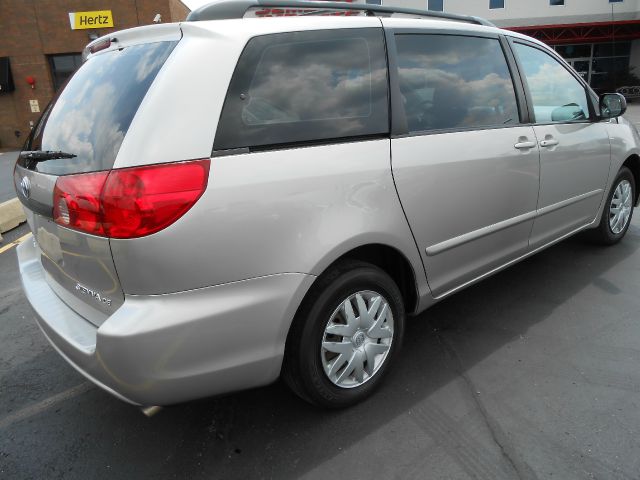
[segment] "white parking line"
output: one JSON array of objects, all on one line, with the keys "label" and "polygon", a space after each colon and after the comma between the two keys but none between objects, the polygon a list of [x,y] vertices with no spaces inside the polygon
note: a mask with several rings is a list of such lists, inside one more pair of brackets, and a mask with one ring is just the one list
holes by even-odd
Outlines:
[{"label": "white parking line", "polygon": [[82,394],[94,387],[89,381],[62,392],[29,406],[15,412],[3,418],[0,418],[0,430],[1,430],[17,422],[22,421],[35,415],[42,413],[56,404]]},{"label": "white parking line", "polygon": [[4,253],[5,251],[9,250],[15,246],[19,245],[21,243],[25,240],[30,236],[33,234],[29,233],[25,235],[2,247],[0,247],[0,254]]}]

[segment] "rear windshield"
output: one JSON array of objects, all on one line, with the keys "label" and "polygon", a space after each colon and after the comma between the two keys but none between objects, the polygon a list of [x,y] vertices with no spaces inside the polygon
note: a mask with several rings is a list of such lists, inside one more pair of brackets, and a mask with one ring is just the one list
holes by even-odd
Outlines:
[{"label": "rear windshield", "polygon": [[56,159],[38,163],[32,168],[43,173],[61,175],[112,169],[119,149],[134,116],[155,77],[177,43],[164,41],[132,46],[95,55],[82,65],[58,96],[49,105],[25,146],[25,150],[42,150],[63,151],[77,156],[70,159]]}]

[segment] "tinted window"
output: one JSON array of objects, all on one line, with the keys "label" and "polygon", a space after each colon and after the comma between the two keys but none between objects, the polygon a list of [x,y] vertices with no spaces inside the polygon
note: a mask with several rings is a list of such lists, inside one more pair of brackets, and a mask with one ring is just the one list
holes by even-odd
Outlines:
[{"label": "tinted window", "polygon": [[489,3],[489,8],[492,9],[500,9],[505,7],[504,2],[504,0],[490,0]]},{"label": "tinted window", "polygon": [[445,35],[397,35],[396,40],[398,52],[400,87],[409,129],[413,132],[446,129],[513,125],[519,122],[516,98],[513,84],[504,54],[498,40],[494,39]]},{"label": "tinted window", "polygon": [[73,76],[67,85],[45,111],[33,133],[34,139],[27,142],[26,149],[39,150],[60,150],[77,155],[76,158],[41,162],[35,167],[38,171],[58,175],[110,169],[113,165],[118,151],[134,116],[156,75],[175,45],[175,42],[158,42],[128,47],[98,54],[88,59]]},{"label": "tinted window", "polygon": [[531,95],[534,109],[535,121],[539,123],[582,121],[589,117],[589,112],[585,88],[566,68],[550,55],[536,48],[517,43],[515,47],[524,71],[525,76]]},{"label": "tinted window", "polygon": [[382,29],[354,29],[352,30],[297,32],[256,37],[249,42],[239,61],[228,91],[214,145],[216,150],[305,142],[388,133],[387,73],[382,33]]},{"label": "tinted window", "polygon": [[558,54],[565,58],[577,58],[584,57],[588,58],[591,57],[591,44],[579,44],[577,45],[568,45],[556,46],[555,49]]},{"label": "tinted window", "polygon": [[443,6],[443,0],[428,0],[428,10],[433,11],[437,11],[441,12],[444,10]]},{"label": "tinted window", "polygon": [[618,42],[614,43],[610,43],[594,44],[594,57],[621,56],[629,56],[631,53],[631,42]]}]

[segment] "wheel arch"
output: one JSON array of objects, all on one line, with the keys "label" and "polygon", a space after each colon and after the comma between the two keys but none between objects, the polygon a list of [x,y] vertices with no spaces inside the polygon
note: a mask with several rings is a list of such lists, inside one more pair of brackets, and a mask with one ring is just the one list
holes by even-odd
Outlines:
[{"label": "wheel arch", "polygon": [[346,260],[357,260],[375,265],[389,275],[399,288],[402,295],[406,313],[415,313],[420,303],[420,279],[417,275],[424,274],[421,262],[418,271],[406,254],[398,248],[387,243],[378,242],[364,243],[356,246],[350,245],[334,251],[321,261],[313,272],[317,277],[306,293],[302,301],[303,303],[312,290],[317,280],[327,271],[337,264]]},{"label": "wheel arch", "polygon": [[417,309],[419,298],[417,278],[413,267],[405,255],[397,249],[388,245],[379,243],[373,243],[360,246],[352,249],[342,255],[329,265],[327,269],[340,262],[349,259],[354,260],[358,260],[375,265],[389,275],[394,281],[401,291],[406,312],[411,313]]},{"label": "wheel arch", "polygon": [[634,177],[636,188],[634,203],[635,206],[637,206],[640,199],[640,158],[637,154],[633,154],[625,160],[622,166],[628,168],[632,173]]}]

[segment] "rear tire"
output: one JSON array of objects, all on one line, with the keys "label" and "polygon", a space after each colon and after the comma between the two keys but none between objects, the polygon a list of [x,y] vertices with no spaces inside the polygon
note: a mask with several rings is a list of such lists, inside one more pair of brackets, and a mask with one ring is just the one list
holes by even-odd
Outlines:
[{"label": "rear tire", "polygon": [[364,262],[348,260],[332,267],[317,280],[300,307],[289,333],[282,374],[282,378],[295,394],[314,405],[327,408],[343,408],[364,400],[380,385],[401,346],[405,321],[405,314],[402,296],[396,284],[385,272],[373,265]]},{"label": "rear tire", "polygon": [[593,237],[596,242],[605,245],[612,245],[618,243],[625,235],[629,227],[633,215],[636,195],[636,186],[635,179],[632,173],[628,168],[623,166],[618,173],[606,201],[598,227],[593,232]]}]

